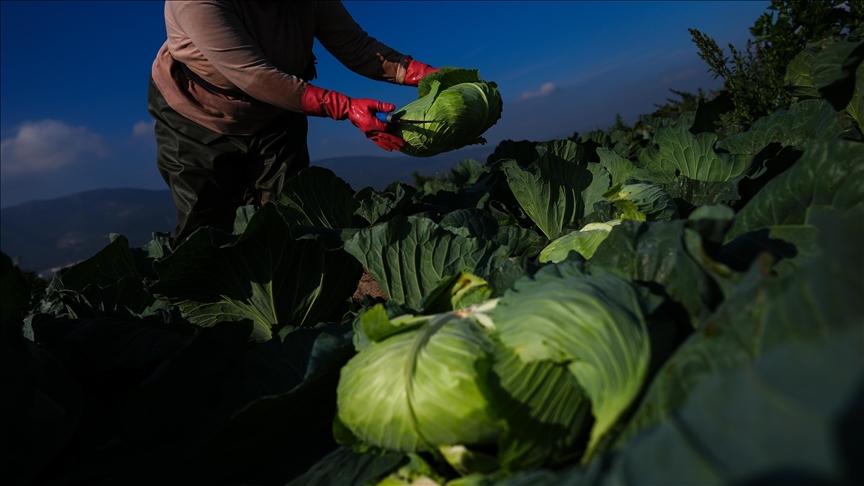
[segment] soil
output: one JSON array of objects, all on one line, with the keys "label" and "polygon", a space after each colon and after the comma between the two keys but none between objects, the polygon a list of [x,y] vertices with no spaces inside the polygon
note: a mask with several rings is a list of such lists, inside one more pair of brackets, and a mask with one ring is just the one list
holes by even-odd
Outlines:
[{"label": "soil", "polygon": [[377,281],[369,274],[368,270],[364,268],[364,272],[357,285],[357,288],[353,296],[353,299],[358,300],[363,300],[364,296],[368,296],[373,300],[382,302],[388,300]]}]

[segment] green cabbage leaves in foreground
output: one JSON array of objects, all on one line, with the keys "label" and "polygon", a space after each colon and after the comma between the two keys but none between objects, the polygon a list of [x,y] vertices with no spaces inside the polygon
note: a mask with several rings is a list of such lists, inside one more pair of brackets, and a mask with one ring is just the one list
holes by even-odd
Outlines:
[{"label": "green cabbage leaves in foreground", "polygon": [[650,348],[647,330],[636,292],[628,281],[611,274],[591,276],[556,278],[560,268],[547,266],[533,278],[520,281],[503,298],[492,316],[503,344],[515,351],[524,362],[549,361],[565,365],[585,391],[591,402],[595,423],[592,429],[586,458],[590,456],[599,441],[610,429],[639,393],[646,374],[650,356]]},{"label": "green cabbage leaves in foreground", "polygon": [[540,252],[539,259],[541,263],[551,262],[558,263],[567,259],[571,251],[575,251],[581,255],[586,259],[590,259],[599,246],[608,236],[614,226],[618,225],[623,221],[619,219],[606,222],[590,223],[586,225],[580,230],[569,233],[551,242]]},{"label": "green cabbage leaves in foreground", "polygon": [[481,389],[487,374],[491,344],[485,336],[485,329],[474,320],[447,313],[418,321],[401,317],[390,321],[381,307],[369,312],[361,318],[361,327],[371,342],[343,368],[338,390],[339,419],[359,440],[371,445],[397,451],[410,452],[433,449],[441,445],[494,443],[501,431],[490,412],[488,402]]},{"label": "green cabbage leaves in foreground", "polygon": [[396,134],[405,140],[405,145],[401,152],[415,157],[426,157],[458,149],[466,145],[486,143],[481,135],[498,121],[501,116],[503,101],[494,82],[486,82],[481,79],[477,70],[443,67],[438,71],[424,77],[418,87],[418,99],[395,112],[407,120],[428,120],[436,123],[416,124],[397,124]]},{"label": "green cabbage leaves in foreground", "polygon": [[338,420],[363,444],[401,452],[440,451],[453,446],[498,446],[498,462],[509,471],[548,463],[563,455],[587,451],[586,458],[634,399],[644,381],[650,354],[647,332],[636,294],[629,282],[611,274],[585,276],[577,264],[550,265],[533,277],[522,278],[503,298],[431,316],[402,315],[391,319],[381,304],[363,314],[354,329],[367,339],[357,340],[359,352],[343,369],[338,389]]},{"label": "green cabbage leaves in foreground", "polygon": [[352,292],[362,270],[355,260],[341,250],[329,250],[313,239],[293,239],[291,229],[274,204],[266,204],[251,216],[246,227],[237,235],[227,235],[211,228],[203,228],[194,233],[168,257],[154,263],[160,280],[150,288],[153,293],[177,306],[185,318],[197,326],[208,327],[220,321],[251,320],[255,326],[250,340],[263,341],[271,339],[274,333],[287,326],[311,327],[327,319]]}]

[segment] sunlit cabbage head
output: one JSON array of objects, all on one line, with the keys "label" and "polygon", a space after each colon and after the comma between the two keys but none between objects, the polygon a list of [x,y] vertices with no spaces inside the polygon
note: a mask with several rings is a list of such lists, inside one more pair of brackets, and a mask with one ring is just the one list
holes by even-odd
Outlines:
[{"label": "sunlit cabbage head", "polygon": [[495,442],[501,433],[501,426],[492,415],[487,397],[483,392],[488,375],[491,347],[485,328],[475,320],[450,313],[418,318],[406,317],[389,320],[380,305],[363,316],[362,326],[369,343],[343,367],[337,391],[338,418],[361,442],[386,449],[408,452],[433,449],[442,446],[462,444],[490,444]]},{"label": "sunlit cabbage head", "polygon": [[503,101],[494,82],[486,82],[481,79],[477,70],[443,67],[437,72],[425,76],[421,81],[418,88],[418,99],[395,112],[407,120],[434,121],[434,123],[416,124],[396,124],[396,133],[405,140],[405,145],[401,151],[406,154],[418,157],[427,157],[454,150],[473,144],[482,144],[487,141],[480,136],[500,119],[503,106]]}]

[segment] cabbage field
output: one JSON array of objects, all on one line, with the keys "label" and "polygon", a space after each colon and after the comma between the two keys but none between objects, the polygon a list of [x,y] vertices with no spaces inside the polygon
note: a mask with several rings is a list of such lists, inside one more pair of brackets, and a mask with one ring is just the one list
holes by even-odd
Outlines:
[{"label": "cabbage field", "polygon": [[[0,347],[4,484],[86,485],[177,484],[226,485],[431,485],[464,486],[695,484],[864,484],[864,79],[864,29],[802,46],[787,64],[782,81],[787,102],[748,122],[729,122],[743,106],[733,86],[688,104],[675,102],[636,122],[549,141],[503,141],[485,161],[464,160],[445,176],[356,191],[331,171],[311,166],[290,180],[275,202],[238,209],[232,233],[203,227],[175,248],[168,234],[156,233],[146,246],[132,249],[121,234],[91,258],[57,273],[46,289],[35,284],[3,254]],[[376,280],[384,297],[354,293],[364,273]]]}]

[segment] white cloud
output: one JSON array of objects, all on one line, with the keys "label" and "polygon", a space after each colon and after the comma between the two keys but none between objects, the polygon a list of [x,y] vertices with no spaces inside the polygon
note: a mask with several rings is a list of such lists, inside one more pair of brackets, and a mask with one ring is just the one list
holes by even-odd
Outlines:
[{"label": "white cloud", "polygon": [[558,89],[556,85],[551,82],[547,82],[541,86],[539,91],[530,92],[526,92],[521,95],[519,99],[527,99],[543,97],[548,95],[554,92]]},{"label": "white cloud", "polygon": [[136,123],[133,127],[133,136],[149,136],[153,135],[154,131],[155,123],[155,119],[150,121],[140,121]]},{"label": "white cloud", "polygon": [[60,121],[47,119],[37,122],[26,122],[19,127],[16,136],[0,141],[0,173],[4,178],[17,176],[55,171],[63,167],[85,162],[91,157],[105,158],[112,154],[107,144],[100,135],[92,132],[85,127],[72,127]]}]

